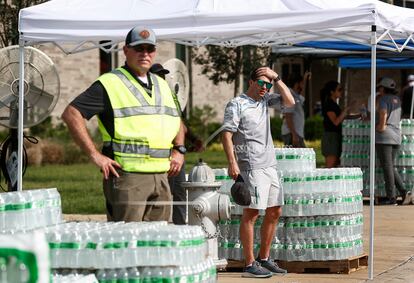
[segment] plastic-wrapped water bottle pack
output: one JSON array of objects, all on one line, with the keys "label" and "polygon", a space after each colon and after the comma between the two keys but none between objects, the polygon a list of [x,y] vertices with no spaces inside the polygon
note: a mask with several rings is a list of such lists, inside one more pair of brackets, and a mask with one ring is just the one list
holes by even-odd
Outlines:
[{"label": "plastic-wrapped water bottle pack", "polygon": [[311,148],[275,148],[275,152],[276,156],[278,170],[283,171],[307,171],[312,170],[316,168],[316,156],[314,150]]},{"label": "plastic-wrapped water bottle pack", "polygon": [[29,190],[12,192],[0,193],[0,233],[7,233],[7,234],[31,230],[37,228],[56,224],[62,222],[61,199],[56,187],[50,189],[45,189]]},{"label": "plastic-wrapped water bottle pack", "polygon": [[183,226],[169,225],[165,222],[133,222],[129,223],[117,222],[70,222],[59,225],[48,227],[44,229],[49,244],[51,257],[51,267],[56,268],[122,268],[138,266],[178,266],[185,265],[189,262],[197,263],[205,260],[207,256],[207,247],[202,229],[198,226]]}]

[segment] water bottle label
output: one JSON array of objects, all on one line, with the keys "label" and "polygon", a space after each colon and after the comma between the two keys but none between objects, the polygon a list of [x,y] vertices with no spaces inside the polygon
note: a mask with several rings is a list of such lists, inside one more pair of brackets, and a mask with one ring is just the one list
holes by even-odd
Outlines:
[{"label": "water bottle label", "polygon": [[117,249],[126,248],[128,246],[128,242],[114,242],[110,243],[106,243],[103,245],[103,249]]},{"label": "water bottle label", "polygon": [[8,204],[5,206],[5,210],[8,211],[15,211],[24,210],[26,208],[24,203],[22,204]]},{"label": "water bottle label", "polygon": [[315,223],[313,221],[309,221],[308,223],[307,221],[307,227],[310,228],[314,228],[315,227]]},{"label": "water bottle label", "polygon": [[60,243],[56,243],[50,242],[48,244],[50,249],[59,249],[60,247]]},{"label": "water bottle label", "polygon": [[232,180],[232,177],[228,176],[215,176],[215,180]]},{"label": "water bottle label", "polygon": [[97,247],[97,243],[89,242],[86,244],[86,249],[96,249]]},{"label": "water bottle label", "polygon": [[314,248],[314,244],[312,243],[307,243],[309,244],[305,244],[305,248],[308,249],[313,249]]},{"label": "water bottle label", "polygon": [[294,226],[294,222],[287,222],[285,226],[287,227],[285,228],[293,228]]},{"label": "water bottle label", "polygon": [[80,249],[81,247],[82,246],[78,243],[70,242],[62,242],[61,244],[60,242],[60,247],[58,248],[63,249]]}]

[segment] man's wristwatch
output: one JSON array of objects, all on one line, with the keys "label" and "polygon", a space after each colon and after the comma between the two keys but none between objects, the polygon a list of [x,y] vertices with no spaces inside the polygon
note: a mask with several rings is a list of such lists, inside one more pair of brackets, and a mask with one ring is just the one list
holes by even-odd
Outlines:
[{"label": "man's wristwatch", "polygon": [[174,149],[181,153],[181,154],[185,154],[187,151],[186,147],[183,145],[174,145],[173,148]]},{"label": "man's wristwatch", "polygon": [[281,80],[281,78],[279,76],[278,74],[276,78],[275,77],[273,81],[276,83],[277,82]]}]

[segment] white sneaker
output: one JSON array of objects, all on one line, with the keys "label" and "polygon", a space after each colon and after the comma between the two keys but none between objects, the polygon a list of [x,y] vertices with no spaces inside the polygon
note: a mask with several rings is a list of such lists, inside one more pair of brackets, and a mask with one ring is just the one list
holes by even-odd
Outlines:
[{"label": "white sneaker", "polygon": [[407,191],[402,203],[402,205],[406,205],[413,204],[413,200],[412,193],[411,191]]}]

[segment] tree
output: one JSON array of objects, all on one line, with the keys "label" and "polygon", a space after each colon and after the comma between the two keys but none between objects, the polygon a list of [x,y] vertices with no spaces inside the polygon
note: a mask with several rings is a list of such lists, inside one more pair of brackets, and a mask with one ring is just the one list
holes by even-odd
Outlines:
[{"label": "tree", "polygon": [[11,45],[18,44],[19,36],[18,27],[19,11],[24,8],[45,2],[47,0],[0,0],[0,47],[5,47]]},{"label": "tree", "polygon": [[198,54],[194,59],[195,64],[202,65],[202,74],[207,75],[210,80],[216,85],[221,82],[231,83],[234,82],[234,96],[237,96],[240,92],[240,76],[247,78],[252,68],[266,64],[270,53],[270,48],[268,47],[245,46],[233,47],[234,48],[208,45],[203,52]]}]

